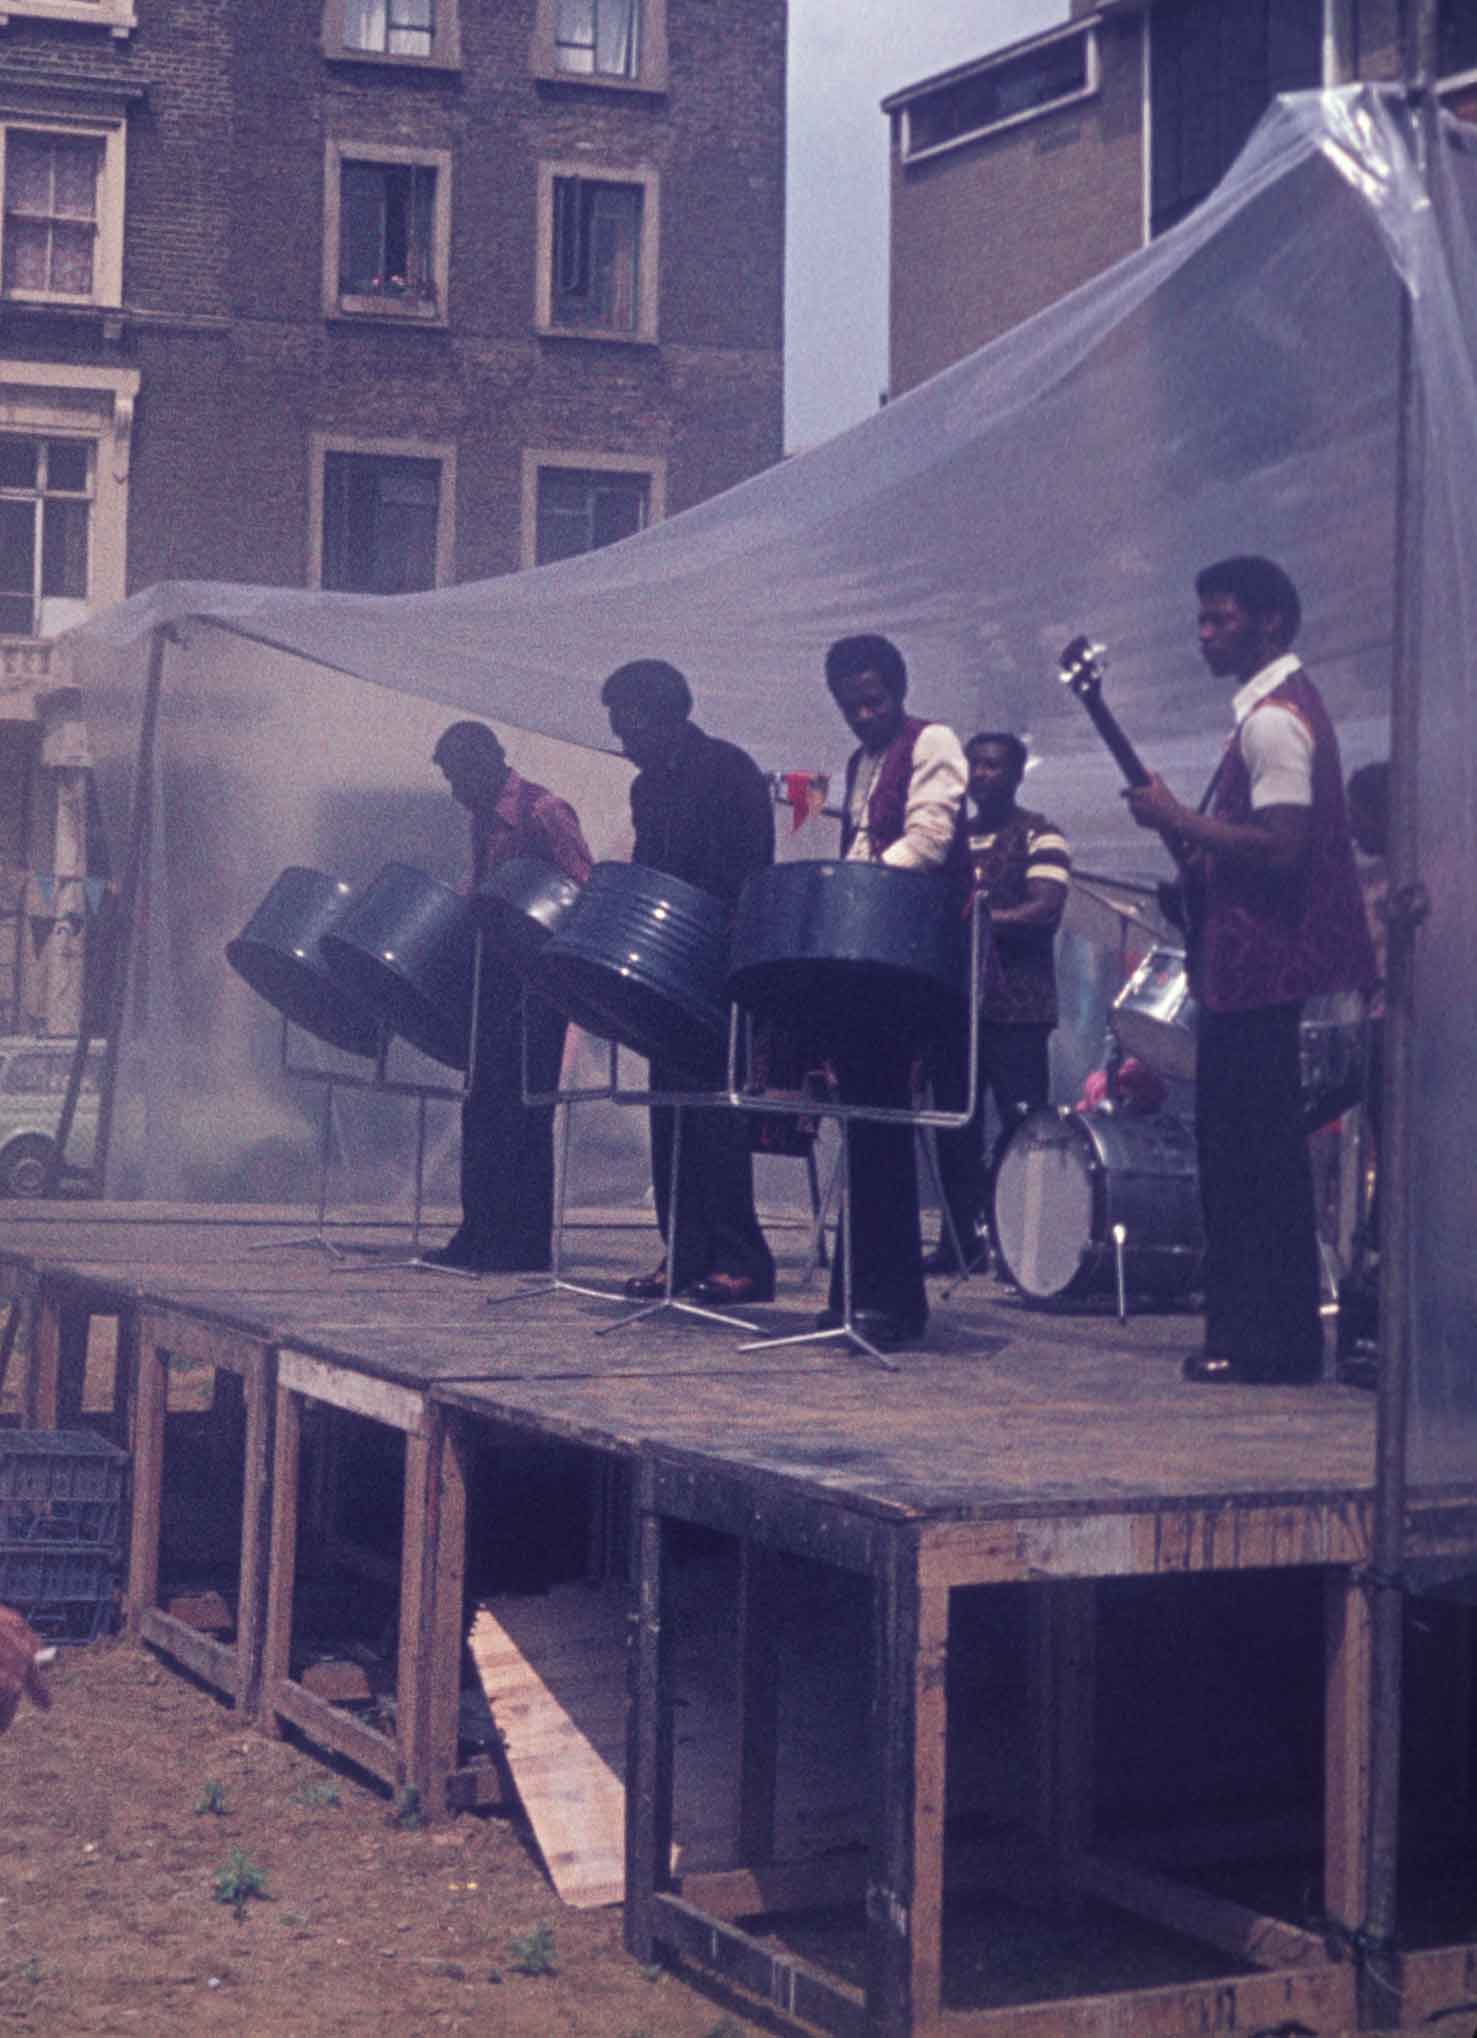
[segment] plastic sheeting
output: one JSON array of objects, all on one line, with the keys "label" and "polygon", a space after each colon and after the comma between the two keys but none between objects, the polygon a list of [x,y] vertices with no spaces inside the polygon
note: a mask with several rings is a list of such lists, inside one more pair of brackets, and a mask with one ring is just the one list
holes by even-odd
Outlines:
[{"label": "plastic sheeting", "polygon": [[[1421,1032],[1416,1468],[1462,1476],[1477,1462],[1471,1180],[1477,1121],[1466,1062],[1477,955],[1469,650],[1477,608],[1471,479],[1477,472],[1477,141],[1448,122],[1428,206],[1398,96],[1363,87],[1279,100],[1216,195],[1184,224],[1055,307],[839,438],[620,546],[534,572],[418,596],[378,599],[197,584],[162,586],[95,620],[74,639],[108,814],[121,834],[133,780],[146,640],[157,624],[195,617],[166,658],[145,960],[127,1029],[114,1187],[195,1189],[199,1141],[177,1096],[284,1109],[258,1015],[226,1010],[219,950],[287,861],[358,875],[390,855],[443,867],[462,830],[424,761],[449,706],[577,747],[609,747],[598,682],[624,658],[660,655],[689,672],[704,727],[743,743],[771,769],[839,769],[848,743],[820,676],[825,645],[852,629],[884,629],[908,656],[913,708],[956,725],[1027,730],[1038,761],[1026,797],[1067,827],[1080,865],[1128,878],[1155,874],[1158,849],[1125,821],[1115,768],[1054,671],[1064,641],[1085,630],[1110,647],[1108,699],[1149,762],[1192,798],[1209,774],[1227,723],[1226,689],[1207,678],[1194,642],[1193,572],[1227,552],[1266,551],[1288,566],[1305,598],[1302,650],[1340,727],[1348,766],[1385,753],[1394,607],[1399,289],[1411,286],[1415,354],[1427,388],[1427,511],[1420,759],[1424,861],[1434,904],[1418,970]],[[598,848],[621,838],[625,768],[611,765],[580,793]],[[1100,1026],[1104,972],[1086,952],[1068,971],[1078,1037]]]}]

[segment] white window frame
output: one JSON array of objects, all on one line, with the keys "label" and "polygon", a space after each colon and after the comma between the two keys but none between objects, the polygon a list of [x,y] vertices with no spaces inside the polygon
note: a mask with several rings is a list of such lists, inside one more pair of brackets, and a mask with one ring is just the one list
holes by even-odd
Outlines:
[{"label": "white window frame", "polygon": [[[96,222],[92,290],[88,295],[50,290],[6,290],[0,284],[0,302],[120,309],[122,303],[124,224],[126,177],[126,119],[121,111],[116,114],[73,113],[20,105],[7,92],[0,96],[0,126],[7,137],[12,130],[42,135],[93,140],[102,144],[96,196]],[[0,241],[5,229],[4,178],[8,152],[0,146]]]},{"label": "white window frame", "polygon": [[[449,318],[450,237],[452,156],[450,150],[414,148],[331,138],[325,142],[323,265],[323,309],[325,318],[369,319],[445,328]],[[437,295],[432,305],[377,296],[341,293],[339,285],[342,225],[342,171],[349,161],[432,168],[437,172],[432,224],[432,271]]]},{"label": "white window frame", "polygon": [[[900,152],[904,165],[932,160],[986,137],[1010,131],[1096,96],[1100,89],[1100,48],[1097,21],[1078,19],[1003,52],[987,62],[971,64],[945,74],[910,92],[905,100],[889,102],[901,115]],[[1077,37],[1085,43],[1084,84],[1049,101],[1003,117],[931,145],[914,148],[912,140],[912,103],[930,97],[974,77],[1021,62],[1046,48]]]},{"label": "white window frame", "polygon": [[129,488],[134,413],[140,384],[139,370],[10,360],[0,361],[0,431],[35,436],[82,438],[95,442],[92,517],[89,532],[87,605],[95,611],[122,600],[127,592],[127,543]]},{"label": "white window frame", "polygon": [[414,459],[437,462],[440,468],[435,549],[435,587],[453,584],[455,551],[456,449],[454,442],[356,436],[313,431],[309,443],[309,588],[323,588],[325,487],[326,455],[341,454],[390,459]]},{"label": "white window frame", "polygon": [[558,448],[528,448],[522,453],[520,565],[524,570],[536,566],[539,483],[540,473],[551,469],[586,472],[611,473],[642,477],[647,481],[647,529],[663,519],[666,513],[667,465],[665,457],[601,450]]},{"label": "white window frame", "polygon": [[664,93],[668,88],[669,69],[667,25],[667,0],[641,0],[641,17],[638,40],[638,71],[635,78],[623,78],[606,74],[577,72],[558,67],[556,47],[556,0],[538,0],[530,59],[532,74],[541,81],[590,90],[618,93]]},{"label": "white window frame", "polygon": [[[650,166],[627,167],[584,160],[543,160],[538,164],[535,299],[535,326],[540,336],[607,343],[656,344],[659,334],[660,227],[660,174]],[[568,325],[555,322],[553,267],[555,182],[561,178],[578,178],[589,181],[642,188],[643,195],[641,232],[638,246],[637,315],[635,326],[629,329]]]},{"label": "white window frame", "polygon": [[130,0],[3,0],[0,10],[0,27],[8,26],[12,19],[38,19],[106,29],[114,39],[125,40],[139,24]]},{"label": "white window frame", "polygon": [[364,50],[345,41],[346,12],[344,0],[325,0],[322,27],[322,45],[324,57],[330,60],[425,70],[458,70],[461,65],[459,18],[460,0],[434,0],[432,47],[428,54]]}]

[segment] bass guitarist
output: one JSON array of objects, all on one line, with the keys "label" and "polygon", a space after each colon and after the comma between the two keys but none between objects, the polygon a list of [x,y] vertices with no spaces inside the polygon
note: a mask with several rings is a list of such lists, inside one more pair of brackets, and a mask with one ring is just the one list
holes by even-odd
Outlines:
[{"label": "bass guitarist", "polygon": [[1200,1007],[1195,1128],[1206,1236],[1204,1345],[1185,1359],[1185,1377],[1196,1382],[1294,1383],[1316,1379],[1322,1365],[1318,1250],[1311,1171],[1301,1115],[1299,1032],[1303,1001],[1318,994],[1371,988],[1376,973],[1349,840],[1338,739],[1318,691],[1291,650],[1302,617],[1298,593],[1285,571],[1269,559],[1243,555],[1210,565],[1197,576],[1200,651],[1213,678],[1234,682],[1232,733],[1203,812],[1184,806],[1156,775],[1125,793],[1134,820],[1162,836],[1185,877],[1190,981]]}]

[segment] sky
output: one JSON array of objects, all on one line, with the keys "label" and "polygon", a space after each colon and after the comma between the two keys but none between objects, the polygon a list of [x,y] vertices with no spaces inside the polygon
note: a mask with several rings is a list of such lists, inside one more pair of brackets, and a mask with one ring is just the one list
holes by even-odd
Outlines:
[{"label": "sky", "polygon": [[887,381],[887,301],[889,137],[879,101],[894,91],[1068,18],[1068,0],[790,0],[789,181],[786,307],[786,447],[800,451],[858,422],[874,410]]}]

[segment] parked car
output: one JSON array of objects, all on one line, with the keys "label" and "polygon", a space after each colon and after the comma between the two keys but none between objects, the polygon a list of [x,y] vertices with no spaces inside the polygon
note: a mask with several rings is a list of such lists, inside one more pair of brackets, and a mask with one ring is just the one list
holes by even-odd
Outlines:
[{"label": "parked car", "polygon": [[[0,1194],[23,1199],[44,1193],[56,1148],[56,1138],[75,1048],[71,1038],[0,1037]],[[90,1048],[65,1155],[67,1171],[86,1171],[91,1165],[97,1128],[104,1045],[95,1041]]]}]

